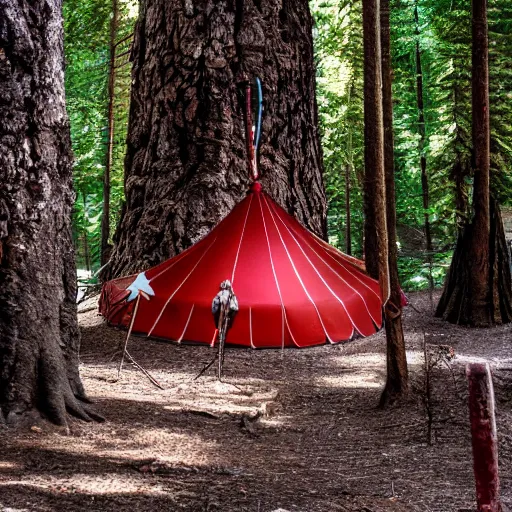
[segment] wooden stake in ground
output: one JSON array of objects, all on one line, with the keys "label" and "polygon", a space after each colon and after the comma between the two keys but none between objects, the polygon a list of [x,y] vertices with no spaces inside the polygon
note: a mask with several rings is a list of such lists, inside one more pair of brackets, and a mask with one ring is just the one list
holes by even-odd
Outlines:
[{"label": "wooden stake in ground", "polygon": [[467,366],[466,371],[469,383],[469,403],[475,476],[478,510],[480,512],[501,512],[502,508],[499,499],[499,484],[497,438],[494,404],[494,392],[489,364],[474,363]]},{"label": "wooden stake in ground", "polygon": [[117,380],[119,380],[125,356],[126,356],[131,363],[134,367],[142,372],[150,381],[154,385],[160,389],[164,389],[160,383],[139,363],[135,361],[135,360],[128,351],[127,348],[128,342],[132,332],[136,317],[141,296],[143,296],[142,292],[139,292],[136,301],[132,315],[132,317],[125,341],[122,347],[121,358],[119,363],[118,370]]}]

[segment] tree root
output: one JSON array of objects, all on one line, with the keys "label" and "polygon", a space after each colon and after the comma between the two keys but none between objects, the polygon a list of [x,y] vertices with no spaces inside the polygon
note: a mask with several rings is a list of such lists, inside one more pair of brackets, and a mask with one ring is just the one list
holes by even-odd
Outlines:
[{"label": "tree root", "polygon": [[[476,297],[472,295],[473,288],[472,284],[475,279],[474,264],[472,253],[472,247],[475,242],[472,224],[466,226],[463,233],[459,236],[445,284],[442,296],[438,304],[435,315],[442,318],[450,323],[480,327],[487,327],[498,324],[508,323],[512,321],[512,283],[510,267],[510,255],[506,243],[501,215],[498,204],[495,199],[491,197],[491,234],[489,242],[490,263],[487,276],[476,276],[487,281],[488,292],[486,298]],[[482,244],[487,241],[477,241]]]},{"label": "tree root", "polygon": [[78,418],[87,422],[95,421],[98,422],[104,422],[105,418],[99,414],[89,405],[80,402],[78,397],[72,396],[67,396],[65,399],[65,403],[66,411],[70,414]]}]

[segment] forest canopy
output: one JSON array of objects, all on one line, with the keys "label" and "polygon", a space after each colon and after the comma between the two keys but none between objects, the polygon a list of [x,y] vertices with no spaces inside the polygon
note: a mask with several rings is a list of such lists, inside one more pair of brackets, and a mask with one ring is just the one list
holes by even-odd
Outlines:
[{"label": "forest canopy", "polygon": [[[396,0],[391,2],[391,36],[399,263],[402,286],[409,290],[442,285],[459,231],[471,215],[472,156],[471,133],[471,6],[463,0]],[[112,158],[110,176],[110,239],[113,235],[122,208],[124,183],[123,164],[125,154],[130,91],[130,71],[129,52],[138,9],[134,2],[123,0],[111,2],[66,0],[64,4],[67,106],[70,118],[74,158],[74,183],[77,196],[73,224],[79,269],[94,273],[101,265],[101,221],[103,209],[103,177],[108,159],[109,117],[109,95],[113,102]],[[363,256],[363,201],[362,186],[364,177],[362,4],[340,0],[311,0],[310,5],[315,22],[314,38],[317,73],[317,90],[325,172],[324,177],[328,202],[328,233],[330,243],[358,257]],[[491,124],[491,186],[507,217],[507,206],[512,206],[512,179],[509,172],[512,155],[512,72],[507,60],[512,37],[512,6],[505,0],[490,0],[489,5],[489,44]],[[109,61],[112,49],[112,20],[114,8],[117,16],[114,38],[115,72],[113,94],[109,91]],[[425,236],[426,223],[430,234]]]}]

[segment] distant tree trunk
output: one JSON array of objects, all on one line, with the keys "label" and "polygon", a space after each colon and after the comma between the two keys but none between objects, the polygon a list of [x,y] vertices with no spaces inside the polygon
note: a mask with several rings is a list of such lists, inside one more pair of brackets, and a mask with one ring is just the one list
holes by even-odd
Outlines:
[{"label": "distant tree trunk", "polygon": [[394,401],[408,389],[408,373],[405,344],[402,320],[401,293],[398,271],[398,256],[396,226],[396,204],[394,158],[393,115],[392,92],[392,76],[390,34],[390,11],[389,0],[381,0],[380,7],[381,42],[382,64],[382,92],[384,139],[384,160],[386,187],[386,195],[387,229],[389,249],[389,264],[390,298],[385,308],[385,323],[387,346],[387,378],[385,387],[381,396],[380,406],[384,406]]},{"label": "distant tree trunk", "polygon": [[0,5],[0,284],[0,417],[13,424],[40,414],[59,424],[66,424],[66,410],[85,419],[91,419],[82,401],[85,397],[78,369],[79,334],[76,311],[76,272],[72,240],[71,213],[73,202],[69,124],[64,104],[63,39],[60,0],[2,0]]},{"label": "distant tree trunk", "polygon": [[[351,219],[351,174],[352,174],[354,165],[353,161],[353,148],[352,129],[349,125],[347,136],[347,163],[345,171],[345,201],[346,223],[346,234],[345,238],[346,244],[346,254],[351,255],[352,253]],[[348,101],[350,104],[353,88],[353,82],[349,87]]]},{"label": "distant tree trunk", "polygon": [[132,92],[125,180],[126,204],[115,238],[115,245],[108,271],[108,277],[139,271],[177,254],[207,233],[244,196],[248,184],[243,119],[243,103],[237,83],[240,79],[258,76],[262,80],[264,96],[264,112],[259,162],[263,185],[274,198],[320,236],[326,236],[326,204],[323,186],[321,148],[319,141],[312,40],[312,21],[307,0],[261,0],[202,2],[175,0],[147,0],[142,5],[135,35],[133,54]]},{"label": "distant tree trunk", "polygon": [[423,200],[424,218],[424,228],[427,256],[426,260],[429,267],[429,288],[432,301],[432,293],[434,286],[432,273],[433,253],[432,237],[431,232],[429,211],[429,184],[427,170],[427,164],[425,152],[426,140],[426,132],[424,112],[423,87],[423,75],[421,57],[419,23],[417,2],[416,2],[414,11],[416,31],[416,82],[417,96],[418,118],[418,129],[420,137],[419,145],[420,157],[421,180]]},{"label": "distant tree trunk", "polygon": [[466,229],[463,235],[459,237],[445,285],[436,313],[450,322],[478,326],[488,326],[498,323],[507,323],[512,321],[512,298],[510,268],[510,256],[506,246],[498,203],[490,197],[490,145],[487,9],[486,0],[473,0],[472,7],[473,37],[472,84],[472,118],[474,165],[473,208],[474,212],[473,221]]},{"label": "distant tree trunk", "polygon": [[351,167],[348,163],[345,170],[345,200],[346,222],[346,254],[351,255],[352,253],[351,227],[351,218],[350,199],[351,181],[350,183]]},{"label": "distant tree trunk", "polygon": [[108,95],[108,111],[107,115],[108,119],[106,160],[103,183],[103,207],[101,225],[101,251],[100,258],[101,266],[105,265],[109,259],[110,253],[109,241],[110,235],[110,178],[113,160],[114,126],[114,110],[115,88],[116,69],[115,65],[116,47],[116,40],[117,36],[119,12],[118,5],[118,0],[112,0],[112,15],[110,25],[110,32],[109,49],[110,53],[109,66]]},{"label": "distant tree trunk", "polygon": [[364,245],[366,269],[372,277],[379,279],[383,300],[387,301],[389,294],[388,241],[386,225],[386,201],[384,157],[382,86],[379,0],[363,0],[364,77],[364,130],[365,148],[364,209],[365,217],[364,232],[365,236]]},{"label": "distant tree trunk", "polygon": [[[87,271],[91,271],[92,267],[91,262],[90,252],[88,240],[88,234],[87,229],[83,229],[83,239],[84,257],[85,267]],[[82,190],[81,194],[83,201],[83,209],[85,215],[88,210],[87,209],[86,193]]]},{"label": "distant tree trunk", "polygon": [[[468,222],[469,214],[469,196],[468,191],[467,178],[470,174],[470,166],[465,164],[463,157],[460,152],[457,152],[456,157],[450,176],[454,183],[455,187],[455,198],[457,237],[461,236],[465,226]],[[454,121],[456,135],[456,139],[460,139],[455,143],[462,144],[461,128],[459,124],[459,120],[457,114],[460,102],[460,94],[457,78],[453,92],[453,99]]]}]

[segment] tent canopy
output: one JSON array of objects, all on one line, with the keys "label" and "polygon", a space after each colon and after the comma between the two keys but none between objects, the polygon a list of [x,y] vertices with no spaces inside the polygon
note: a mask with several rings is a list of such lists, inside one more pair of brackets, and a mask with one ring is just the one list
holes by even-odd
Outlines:
[{"label": "tent canopy", "polygon": [[239,309],[225,343],[256,348],[304,347],[350,340],[356,333],[367,337],[382,327],[382,305],[378,283],[365,273],[363,263],[342,253],[311,233],[263,192],[257,181],[252,186],[247,196],[204,238],[182,253],[138,275],[114,280],[104,284],[100,300],[100,312],[112,325],[128,327],[138,301],[137,311],[132,331],[179,342],[213,343],[216,327],[211,313],[212,300],[218,291],[220,282],[230,279],[239,304]]}]

